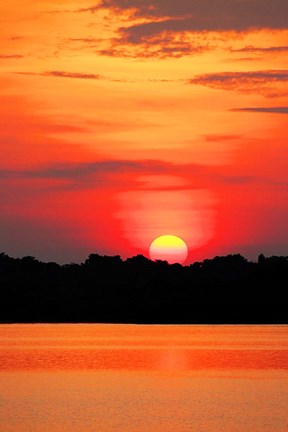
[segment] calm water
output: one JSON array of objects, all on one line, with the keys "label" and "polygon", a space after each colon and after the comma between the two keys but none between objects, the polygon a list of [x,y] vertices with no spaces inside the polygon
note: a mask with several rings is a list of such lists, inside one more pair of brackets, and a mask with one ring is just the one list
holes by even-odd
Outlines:
[{"label": "calm water", "polygon": [[144,326],[122,325],[0,325],[0,432],[9,432],[156,432],[288,432],[288,326]]}]

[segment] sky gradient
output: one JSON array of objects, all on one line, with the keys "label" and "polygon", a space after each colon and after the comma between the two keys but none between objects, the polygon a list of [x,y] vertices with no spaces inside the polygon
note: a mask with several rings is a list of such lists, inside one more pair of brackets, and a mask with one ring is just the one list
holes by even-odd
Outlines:
[{"label": "sky gradient", "polygon": [[74,1],[54,0],[38,1],[11,0],[0,4],[1,27],[0,66],[0,250],[12,256],[32,255],[45,261],[80,262],[91,253],[120,255],[124,258],[140,253],[148,257],[150,244],[157,237],[168,234],[180,236],[189,248],[187,263],[229,253],[240,253],[250,259],[257,259],[258,254],[273,255],[288,255],[288,148],[287,144],[288,48],[288,15],[287,0],[131,0]]}]

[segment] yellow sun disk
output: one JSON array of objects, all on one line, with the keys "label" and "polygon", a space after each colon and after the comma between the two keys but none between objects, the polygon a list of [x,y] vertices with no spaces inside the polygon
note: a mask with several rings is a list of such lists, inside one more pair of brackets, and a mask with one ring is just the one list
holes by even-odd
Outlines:
[{"label": "yellow sun disk", "polygon": [[157,238],[153,241],[150,247],[149,252],[150,258],[153,260],[166,260],[170,263],[182,263],[186,260],[188,253],[188,249],[186,243],[180,238],[176,236],[170,235],[165,235]]}]

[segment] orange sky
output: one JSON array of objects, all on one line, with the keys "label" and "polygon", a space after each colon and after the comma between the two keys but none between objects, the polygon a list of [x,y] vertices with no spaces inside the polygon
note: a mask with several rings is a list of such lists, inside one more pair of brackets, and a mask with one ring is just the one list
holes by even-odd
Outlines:
[{"label": "orange sky", "polygon": [[147,256],[149,247],[155,237],[166,234],[180,235],[189,247],[188,263],[217,255],[240,253],[253,260],[262,252],[267,255],[288,255],[288,149],[287,145],[288,45],[288,12],[286,0],[166,0],[104,0],[100,1],[12,0],[1,4],[0,91],[0,250],[14,256],[33,255],[40,259],[62,262],[83,261],[89,253],[119,254],[124,258],[140,252]]}]

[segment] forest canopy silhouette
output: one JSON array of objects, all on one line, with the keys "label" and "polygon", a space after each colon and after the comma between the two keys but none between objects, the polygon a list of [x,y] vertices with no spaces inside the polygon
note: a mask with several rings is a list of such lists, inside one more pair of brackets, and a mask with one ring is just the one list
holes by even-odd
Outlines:
[{"label": "forest canopy silhouette", "polygon": [[167,324],[205,323],[226,324],[287,323],[288,297],[288,257],[282,256],[265,257],[262,253],[256,262],[250,262],[239,254],[221,256],[184,266],[177,264],[170,265],[164,261],[152,261],[140,255],[124,260],[119,256],[101,256],[93,253],[81,264],[74,263],[61,265],[54,262],[42,262],[31,256],[20,258],[13,258],[2,252],[0,258],[0,281],[1,291],[0,322],[73,322]]}]

